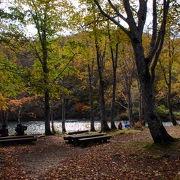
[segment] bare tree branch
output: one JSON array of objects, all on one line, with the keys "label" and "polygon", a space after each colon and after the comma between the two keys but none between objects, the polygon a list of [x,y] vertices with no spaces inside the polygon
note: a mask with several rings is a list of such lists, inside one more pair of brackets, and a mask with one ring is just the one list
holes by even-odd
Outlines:
[{"label": "bare tree branch", "polygon": [[116,22],[115,18],[112,17],[105,12],[102,8],[98,1],[99,0],[94,0],[94,1],[98,7],[101,13],[106,17],[113,22],[123,30],[126,34],[130,36],[130,32],[123,26],[117,21]]},{"label": "bare tree branch", "polygon": [[155,68],[159,59],[160,54],[163,46],[165,33],[165,29],[166,25],[167,17],[169,6],[170,0],[164,0],[163,16],[163,20],[161,26],[158,36],[157,43],[156,41],[156,46],[155,46],[157,50],[155,56],[151,69],[152,79],[153,81],[155,77]]},{"label": "bare tree branch", "polygon": [[108,1],[110,5],[113,9],[117,15],[118,16],[122,19],[127,23],[127,20],[118,10],[112,3],[111,0],[108,0]]},{"label": "bare tree branch", "polygon": [[139,0],[139,9],[137,14],[138,16],[138,28],[141,34],[142,32],[143,34],[143,31],[146,19],[147,5],[147,1],[141,0]]},{"label": "bare tree branch", "polygon": [[133,17],[133,15],[130,4],[128,0],[123,0],[124,7],[127,15],[127,21],[130,28],[131,29],[131,33],[133,33],[137,35],[138,31],[137,33],[137,27],[135,21]]}]

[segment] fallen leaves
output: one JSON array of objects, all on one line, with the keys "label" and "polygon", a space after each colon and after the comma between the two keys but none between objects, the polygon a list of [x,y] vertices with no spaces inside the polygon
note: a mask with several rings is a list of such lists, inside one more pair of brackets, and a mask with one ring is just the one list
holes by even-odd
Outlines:
[{"label": "fallen leaves", "polygon": [[[114,180],[119,179],[128,180],[130,179],[135,180],[144,179],[142,180],[155,179],[173,180],[177,176],[180,171],[180,147],[180,142],[179,142],[170,148],[164,149],[147,146],[147,144],[152,141],[148,138],[149,136],[148,130],[140,133],[135,136],[131,134],[130,135],[126,134],[115,136],[112,139],[110,143],[97,145],[85,148],[72,147],[71,145],[67,145],[61,142],[57,146],[53,145],[60,140],[56,136],[53,141],[47,138],[41,140],[38,145],[33,146],[29,145],[25,146],[14,146],[2,148],[2,151],[5,157],[5,165],[3,169],[3,177],[0,173],[0,179],[48,179],[46,180],[59,179],[67,180],[66,179],[90,180],[101,179]],[[46,165],[46,170],[37,172],[36,176],[32,178],[28,174],[32,173],[28,170],[28,166],[24,166],[24,169],[20,168],[24,165],[20,163],[19,158],[20,154],[22,156],[22,151],[23,152],[29,155],[29,163],[31,163],[30,158],[34,158],[33,156],[40,152],[41,156],[36,156],[37,160],[41,162],[40,167]],[[61,154],[67,156],[59,164],[60,155],[54,155],[58,150],[58,148],[62,148]],[[177,136],[180,136],[180,132],[178,128],[171,127],[169,130],[176,133]],[[52,161],[52,162],[42,162],[41,157],[45,156],[49,156],[48,161]],[[54,167],[50,164],[54,161],[56,163]]]}]

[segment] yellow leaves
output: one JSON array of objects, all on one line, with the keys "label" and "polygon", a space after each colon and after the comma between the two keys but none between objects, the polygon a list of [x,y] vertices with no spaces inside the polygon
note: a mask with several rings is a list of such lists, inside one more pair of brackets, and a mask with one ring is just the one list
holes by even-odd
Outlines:
[{"label": "yellow leaves", "polygon": [[0,91],[0,110],[5,111],[8,109],[8,98],[4,97]]}]

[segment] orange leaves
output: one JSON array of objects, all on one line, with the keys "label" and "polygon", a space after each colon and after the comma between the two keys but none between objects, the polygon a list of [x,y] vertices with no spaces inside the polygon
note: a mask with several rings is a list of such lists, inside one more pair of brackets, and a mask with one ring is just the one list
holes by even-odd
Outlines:
[{"label": "orange leaves", "polygon": [[17,107],[21,105],[22,105],[22,104],[21,100],[10,100],[9,103],[11,106]]},{"label": "orange leaves", "polygon": [[91,110],[89,109],[91,108],[83,103],[77,103],[73,109],[75,111],[79,112]]},{"label": "orange leaves", "polygon": [[9,104],[14,107],[18,107],[25,103],[27,103],[32,101],[37,97],[33,96],[31,97],[24,97],[18,100],[11,100],[10,99]]}]

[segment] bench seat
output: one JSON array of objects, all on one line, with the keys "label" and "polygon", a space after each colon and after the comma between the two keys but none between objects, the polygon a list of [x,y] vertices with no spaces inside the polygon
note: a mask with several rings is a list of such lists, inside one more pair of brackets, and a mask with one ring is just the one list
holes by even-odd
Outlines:
[{"label": "bench seat", "polygon": [[5,138],[5,137],[0,138],[0,144],[13,143],[25,143],[33,141],[36,141],[38,139],[36,137],[32,136],[18,136],[20,137],[16,136],[10,136],[9,138]]},{"label": "bench seat", "polygon": [[86,146],[87,144],[94,143],[104,143],[108,141],[106,140],[109,140],[112,136],[107,135],[103,135],[103,136],[90,137],[86,138],[81,138],[76,140],[76,144],[74,145],[82,145]]},{"label": "bench seat", "polygon": [[69,132],[68,135],[79,134],[90,132],[88,130],[85,130],[81,131]]},{"label": "bench seat", "polygon": [[35,136],[31,135],[23,135],[17,136],[18,135],[14,136],[6,136],[0,137],[0,140],[6,139],[10,139],[23,138],[33,138]]},{"label": "bench seat", "polygon": [[72,143],[76,142],[77,139],[88,138],[93,137],[102,136],[105,134],[98,133],[94,133],[92,134],[78,135],[74,135],[64,136],[64,140],[67,140],[69,142],[67,143]]}]

